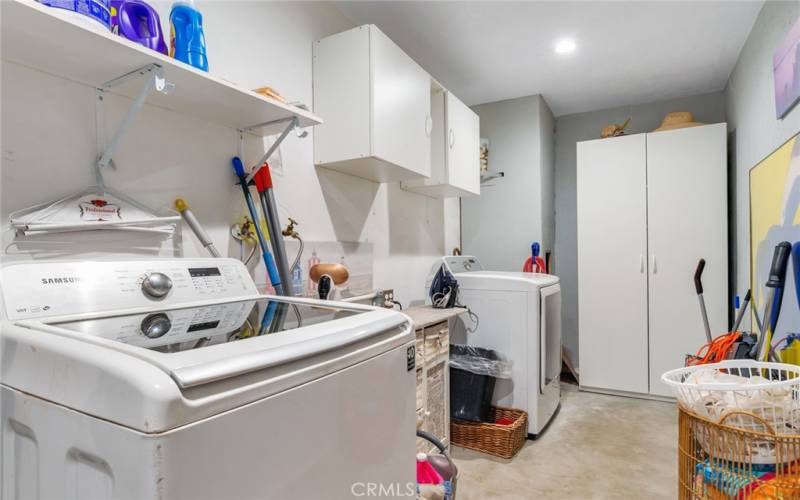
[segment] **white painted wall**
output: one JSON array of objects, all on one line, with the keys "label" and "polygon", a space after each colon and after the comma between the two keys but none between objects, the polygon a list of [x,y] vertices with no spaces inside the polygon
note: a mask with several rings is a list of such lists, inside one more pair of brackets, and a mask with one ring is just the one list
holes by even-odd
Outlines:
[{"label": "white painted wall", "polygon": [[724,121],[723,97],[721,92],[711,93],[632,106],[627,106],[591,112],[561,116],[556,119],[555,216],[556,223],[555,246],[555,273],[561,278],[562,294],[562,336],[564,347],[574,364],[578,366],[578,299],[577,250],[576,173],[576,143],[581,141],[599,138],[603,126],[614,123],[620,124],[630,117],[632,121],[626,132],[632,134],[652,131],[658,127],[666,113],[673,111],[691,111],[699,122],[714,123]]},{"label": "white painted wall", "polygon": [[[315,241],[366,241],[374,244],[374,286],[395,289],[397,298],[404,304],[424,299],[424,280],[432,262],[445,252],[444,202],[399,190],[399,185],[383,185],[313,167],[312,133],[304,140],[291,135],[282,145],[283,174],[274,177],[277,202],[284,225],[289,215],[300,222],[299,230],[305,239]],[[0,204],[3,220],[14,210],[52,200],[93,183],[90,166],[95,157],[94,89],[4,61],[2,65],[2,198]],[[230,158],[236,154],[237,136],[234,130],[147,105],[115,157],[119,170],[107,172],[106,183],[153,207],[169,207],[177,195],[186,198],[223,253],[239,254],[228,236],[228,225],[246,211],[230,168]],[[211,72],[250,89],[267,84],[279,90],[289,101],[312,102],[311,41],[354,26],[330,3],[321,2],[197,2],[203,13]],[[112,244],[120,236],[109,232],[86,256],[151,255],[150,249],[134,249],[125,243]],[[130,101],[112,96],[108,101],[110,129],[120,119]],[[206,255],[191,233],[184,228],[185,256]],[[254,163],[265,148],[260,138],[248,141],[247,158]],[[170,2],[159,1],[155,3],[166,29]],[[449,239],[458,226],[457,211],[449,210]],[[265,282],[263,268],[255,270],[256,281]]]},{"label": "white painted wall", "polygon": [[552,147],[542,142],[552,141],[552,134],[542,130],[543,126],[552,131],[552,115],[541,97],[537,95],[475,106],[471,108],[480,116],[481,137],[489,139],[489,170],[505,172],[505,176],[482,185],[480,198],[462,198],[462,239],[464,253],[477,256],[486,269],[502,271],[520,271],[529,254],[532,241],[542,242],[542,254],[552,249],[545,238],[552,229],[553,220],[552,205],[541,195],[549,189],[544,184],[549,183],[547,171],[552,171],[552,165],[544,167],[542,162],[550,155],[546,150]]},{"label": "white painted wall", "polygon": [[[765,3],[741,52],[724,92],[726,114],[733,142],[730,146],[734,174],[731,179],[735,198],[732,204],[734,221],[734,276],[736,289],[741,295],[750,285],[749,181],[749,170],[791,137],[800,132],[800,106],[796,106],[782,119],[776,118],[772,64],[773,53],[800,14],[800,2],[795,1]],[[781,320],[787,315],[782,313]]]}]

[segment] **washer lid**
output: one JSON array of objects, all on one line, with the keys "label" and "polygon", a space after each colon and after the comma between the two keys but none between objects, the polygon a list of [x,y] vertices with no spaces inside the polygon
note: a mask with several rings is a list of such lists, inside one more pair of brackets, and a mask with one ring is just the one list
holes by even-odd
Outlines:
[{"label": "washer lid", "polygon": [[13,354],[2,367],[2,383],[41,398],[145,432],[159,432],[208,417],[309,382],[398,347],[413,338],[409,319],[400,313],[358,305],[314,300],[267,297],[261,299],[241,300],[96,317],[62,317],[45,320],[27,320],[3,327],[2,351]]},{"label": "washer lid", "polygon": [[521,272],[484,271],[455,273],[454,275],[461,288],[468,289],[500,290],[517,291],[528,291],[537,289],[559,283],[559,279],[556,275]]},{"label": "washer lid", "polygon": [[77,340],[98,344],[145,360],[162,369],[183,389],[201,385],[313,356],[381,333],[383,325],[378,324],[371,328],[351,329],[359,323],[345,320],[370,311],[332,306],[324,303],[297,303],[265,298],[257,300],[247,300],[102,317],[90,319],[54,320],[47,322],[49,332],[69,335]]}]

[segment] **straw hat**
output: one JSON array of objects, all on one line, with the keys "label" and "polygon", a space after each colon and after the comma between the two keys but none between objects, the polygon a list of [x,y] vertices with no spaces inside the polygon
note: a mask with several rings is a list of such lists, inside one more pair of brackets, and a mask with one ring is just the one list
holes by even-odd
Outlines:
[{"label": "straw hat", "polygon": [[699,122],[695,122],[692,112],[682,111],[684,112],[669,112],[664,118],[660,126],[653,131],[663,131],[705,125]]},{"label": "straw hat", "polygon": [[625,130],[630,123],[631,119],[632,118],[628,118],[622,125],[614,124],[608,125],[602,128],[601,134],[601,138],[617,137],[620,136],[625,135]]}]

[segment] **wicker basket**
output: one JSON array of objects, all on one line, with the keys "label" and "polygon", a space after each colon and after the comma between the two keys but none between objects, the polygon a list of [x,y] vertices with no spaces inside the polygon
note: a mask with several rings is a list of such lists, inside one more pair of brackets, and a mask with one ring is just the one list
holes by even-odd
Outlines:
[{"label": "wicker basket", "polygon": [[[725,415],[717,422],[696,414],[679,404],[679,500],[690,500],[791,499],[800,499],[800,464],[794,460],[800,455],[800,435],[777,434],[767,421],[752,413],[733,411]],[[761,423],[763,430],[758,431],[740,428],[730,422],[739,422],[744,417]],[[771,464],[764,463],[762,459],[765,454],[761,449],[768,449],[773,459]]]},{"label": "wicker basket", "polygon": [[499,407],[492,407],[490,417],[492,421],[502,418],[514,421],[509,425],[501,425],[489,423],[472,422],[453,419],[451,423],[451,433],[450,440],[451,444],[508,459],[513,458],[523,446],[527,437],[528,423],[528,416],[527,412],[515,409]]}]

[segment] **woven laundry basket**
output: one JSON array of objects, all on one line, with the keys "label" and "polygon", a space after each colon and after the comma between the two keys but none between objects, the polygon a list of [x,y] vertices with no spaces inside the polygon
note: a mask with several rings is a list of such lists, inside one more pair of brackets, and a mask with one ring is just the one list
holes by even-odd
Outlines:
[{"label": "woven laundry basket", "polygon": [[501,425],[492,423],[451,420],[451,433],[450,440],[451,444],[507,459],[513,458],[523,446],[527,437],[528,427],[528,413],[522,410],[492,406],[490,414],[491,422],[500,419],[508,419],[514,422],[509,425]]}]

